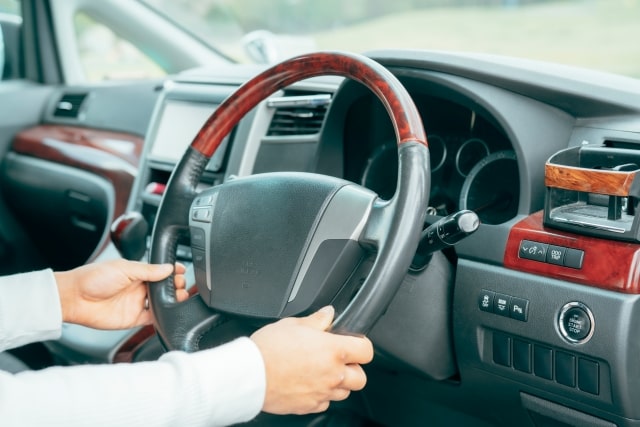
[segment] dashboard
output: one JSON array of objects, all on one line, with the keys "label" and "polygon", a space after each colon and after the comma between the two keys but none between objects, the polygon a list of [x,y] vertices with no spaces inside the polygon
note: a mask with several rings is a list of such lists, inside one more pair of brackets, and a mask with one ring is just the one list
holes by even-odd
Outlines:
[{"label": "dashboard", "polygon": [[[376,359],[368,369],[369,383],[354,405],[383,425],[420,426],[430,419],[437,425],[640,425],[640,408],[633,398],[640,393],[639,342],[634,331],[640,317],[639,250],[635,219],[638,195],[632,187],[616,193],[600,180],[633,179],[637,166],[628,166],[640,148],[640,88],[636,81],[546,64],[481,55],[394,50],[371,52],[370,56],[388,68],[406,86],[422,117],[430,149],[431,185],[426,224],[466,208],[477,213],[481,223],[479,230],[453,247],[434,255],[425,271],[409,271],[385,314],[369,334],[376,347]],[[205,168],[199,188],[204,189],[238,177],[278,171],[312,172],[345,179],[368,188],[384,200],[392,199],[398,182],[397,151],[393,128],[383,105],[359,83],[337,77],[318,77],[294,84],[268,97],[239,122]],[[144,100],[112,115],[123,124],[130,108],[145,111],[144,142],[139,142],[137,173],[91,168],[93,173],[115,183],[113,176],[125,173],[130,186],[102,198],[122,211],[138,211],[152,225],[163,191],[178,160],[204,122],[220,103],[262,68],[232,67],[225,69],[197,69],[175,76],[148,92]],[[47,112],[44,125],[68,129],[51,152],[50,128],[19,132],[5,166],[4,192],[15,195],[37,186],[28,179],[29,157],[77,167],[79,158],[71,154],[78,141],[72,134],[93,123],[61,119]],[[93,332],[69,326],[54,351],[72,358],[80,351],[100,361],[152,359],[163,350],[148,329],[112,334],[101,332],[96,345],[85,346]],[[558,207],[610,213],[612,222],[622,218],[635,224],[624,238],[604,230],[558,224],[548,212]],[[53,90],[51,108],[67,92],[89,91],[92,95],[86,118],[96,114],[113,88],[86,87]],[[565,154],[551,170],[565,175],[558,179],[549,176],[549,160],[564,150],[590,154],[588,165]],[[117,256],[114,245],[99,229],[96,260]],[[188,242],[178,247],[178,260],[190,265],[192,256]],[[123,160],[125,153],[112,150],[111,155]]]}]

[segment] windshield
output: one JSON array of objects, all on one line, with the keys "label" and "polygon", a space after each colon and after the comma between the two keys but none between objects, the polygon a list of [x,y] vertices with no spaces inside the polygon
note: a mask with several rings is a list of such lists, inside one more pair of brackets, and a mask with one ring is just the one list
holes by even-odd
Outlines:
[{"label": "windshield", "polygon": [[143,0],[148,4],[237,62],[275,62],[290,56],[312,50],[348,50],[360,53],[381,48],[411,48],[478,52],[522,57],[587,67],[636,77],[640,76],[640,0],[348,0]]}]

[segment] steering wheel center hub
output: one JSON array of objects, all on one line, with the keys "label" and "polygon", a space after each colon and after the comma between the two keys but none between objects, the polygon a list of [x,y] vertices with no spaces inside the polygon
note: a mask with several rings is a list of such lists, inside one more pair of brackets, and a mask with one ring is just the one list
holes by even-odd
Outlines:
[{"label": "steering wheel center hub", "polygon": [[221,311],[238,315],[269,318],[281,317],[283,313],[296,314],[329,303],[327,292],[322,291],[323,283],[318,283],[320,277],[332,277],[334,291],[341,286],[361,258],[362,250],[357,241],[375,195],[346,181],[322,175],[298,173],[274,173],[235,179],[202,192],[193,201],[190,212],[191,243],[199,293],[208,306]]}]

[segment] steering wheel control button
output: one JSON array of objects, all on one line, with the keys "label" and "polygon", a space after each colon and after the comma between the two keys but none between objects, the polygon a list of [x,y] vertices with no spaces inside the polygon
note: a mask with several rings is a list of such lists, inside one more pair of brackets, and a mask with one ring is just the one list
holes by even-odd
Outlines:
[{"label": "steering wheel control button", "polygon": [[544,243],[536,242],[528,240],[522,240],[520,246],[519,250],[519,254],[520,258],[522,258],[542,262],[546,262],[546,258],[549,245]]},{"label": "steering wheel control button", "polygon": [[583,264],[584,255],[584,251],[582,250],[567,248],[564,260],[564,266],[576,269],[581,269]]},{"label": "steering wheel control button", "polygon": [[537,345],[534,345],[534,355],[533,359],[534,365],[534,375],[538,377],[550,380],[554,379],[553,378],[553,366],[552,362],[553,358],[553,352],[551,348],[549,348]]},{"label": "steering wheel control button", "polygon": [[503,294],[496,293],[494,298],[493,311],[494,313],[502,316],[509,317],[510,309],[511,296]]},{"label": "steering wheel control button", "polygon": [[192,209],[191,218],[192,220],[202,222],[211,222],[212,216],[212,208],[210,207],[207,207],[203,208],[198,208]]},{"label": "steering wheel control button", "polygon": [[494,302],[495,292],[483,289],[480,294],[478,301],[479,310],[483,311],[493,313],[493,306]]},{"label": "steering wheel control button", "polygon": [[511,337],[507,335],[501,333],[495,332],[493,335],[493,362],[499,365],[510,367],[511,365]]},{"label": "steering wheel control button", "polygon": [[583,343],[589,340],[593,334],[594,330],[594,318],[592,313],[586,305],[578,302],[570,302],[562,307],[558,320],[558,324],[561,335],[570,343],[578,344]]},{"label": "steering wheel control button", "polygon": [[564,260],[567,248],[559,246],[553,245],[549,245],[546,256],[546,262],[552,264],[560,265],[564,265]]},{"label": "steering wheel control button", "polygon": [[190,230],[191,242],[191,246],[198,248],[205,249],[206,239],[205,230],[197,227],[191,227]]},{"label": "steering wheel control button", "polygon": [[206,258],[205,251],[197,249],[192,249],[194,269],[194,273],[196,281],[196,283],[207,283],[206,266]]},{"label": "steering wheel control button", "polygon": [[576,387],[576,358],[574,355],[560,351],[555,351],[555,364],[556,382],[571,387]]},{"label": "steering wheel control button", "polygon": [[206,196],[199,196],[195,198],[193,206],[197,207],[210,206],[212,205],[213,200],[213,196],[209,195],[204,195]]},{"label": "steering wheel control button", "polygon": [[583,391],[596,395],[599,395],[599,365],[597,362],[581,358],[578,359],[578,388]]}]

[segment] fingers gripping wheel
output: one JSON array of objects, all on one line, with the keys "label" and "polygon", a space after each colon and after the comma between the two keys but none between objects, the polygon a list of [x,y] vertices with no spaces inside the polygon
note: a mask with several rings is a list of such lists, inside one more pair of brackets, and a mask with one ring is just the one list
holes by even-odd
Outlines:
[{"label": "fingers gripping wheel", "polygon": [[[340,52],[320,52],[290,59],[267,70],[246,83],[220,105],[198,133],[171,176],[158,211],[152,236],[150,259],[151,263],[174,263],[177,241],[191,237],[199,296],[178,304],[171,278],[149,285],[149,294],[158,333],[166,348],[194,351],[199,349],[203,336],[220,321],[219,311],[255,318],[271,319],[304,313],[332,301],[346,277],[338,272],[353,271],[359,262],[358,251],[365,247],[375,251],[375,260],[363,284],[334,323],[333,330],[340,333],[365,334],[383,313],[398,289],[416,251],[428,201],[430,182],[429,155],[423,125],[414,103],[402,85],[388,70],[369,58]],[[196,187],[207,163],[224,138],[245,114],[271,94],[295,82],[320,75],[338,75],[360,82],[377,95],[386,108],[394,127],[398,145],[399,172],[396,193],[390,201],[381,200],[368,190],[340,179],[313,174],[291,173],[262,174],[233,180],[196,194]],[[325,277],[318,279],[318,272],[326,272]]]}]

